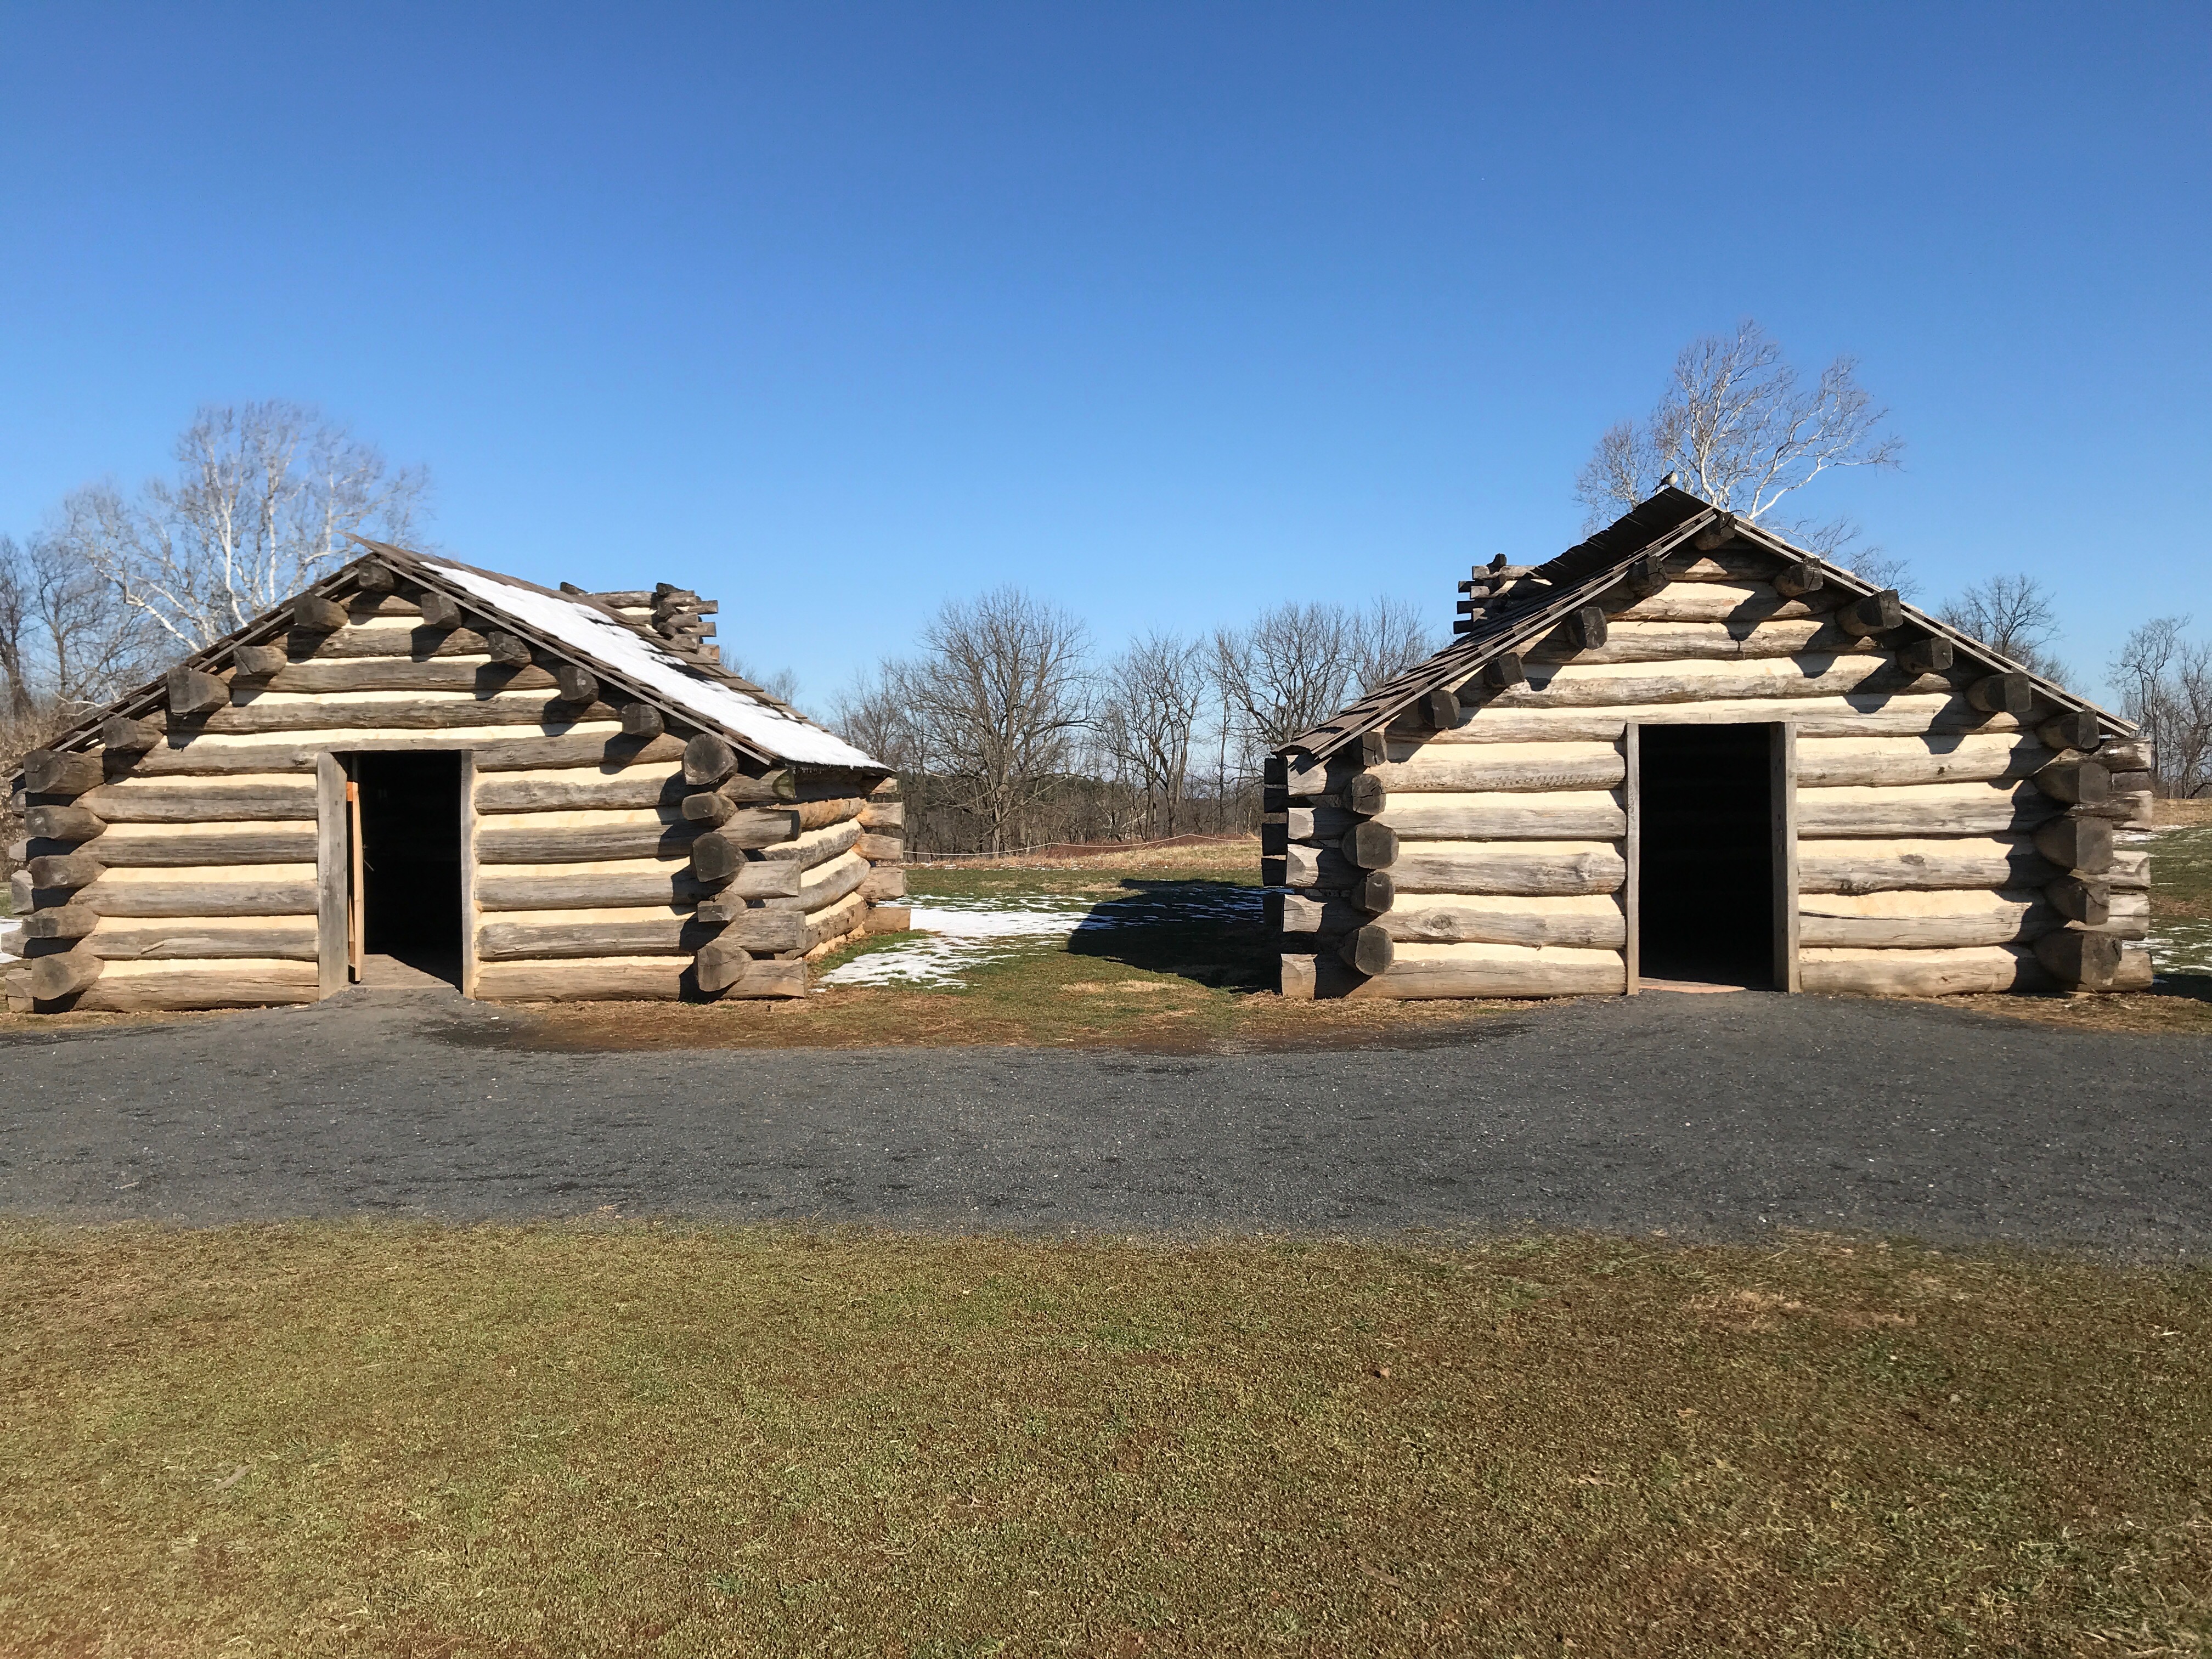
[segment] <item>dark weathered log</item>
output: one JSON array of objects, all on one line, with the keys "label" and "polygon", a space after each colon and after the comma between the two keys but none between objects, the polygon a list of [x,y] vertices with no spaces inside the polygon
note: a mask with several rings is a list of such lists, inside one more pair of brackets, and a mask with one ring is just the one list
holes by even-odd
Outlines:
[{"label": "dark weathered log", "polygon": [[1903,624],[1902,599],[1895,590],[1884,590],[1838,609],[1832,615],[1834,626],[1855,638],[1863,638],[1889,631]]},{"label": "dark weathered log", "polygon": [[[643,859],[611,862],[604,867],[566,868],[556,866],[491,866],[479,870],[477,900],[486,911],[585,909],[692,903],[708,897],[711,890],[696,878],[687,863]],[[724,890],[736,891],[741,882]]]},{"label": "dark weathered log", "polygon": [[487,654],[493,662],[515,667],[532,666],[532,650],[527,641],[507,630],[490,628],[484,634]]},{"label": "dark weathered log", "polygon": [[[695,973],[701,990],[711,994],[720,993],[738,983],[750,972],[754,962],[747,950],[734,939],[726,943],[719,938],[701,947],[695,960]],[[800,921],[795,913],[787,913],[794,924]]]},{"label": "dark weathered log", "polygon": [[1798,599],[1821,587],[1824,579],[1823,573],[1817,564],[1810,561],[1792,561],[1784,565],[1772,579],[1772,586],[1786,599]]},{"label": "dark weathered log", "polygon": [[2110,921],[2112,909],[2112,890],[2109,883],[2104,879],[2069,875],[2049,884],[2044,891],[2050,904],[2065,918],[2091,927],[2101,927]]},{"label": "dark weathered log", "polygon": [[370,618],[397,617],[419,617],[419,606],[412,601],[392,594],[356,593],[344,602],[350,622],[357,623]]},{"label": "dark weathered log", "polygon": [[1376,870],[1364,872],[1348,890],[1346,896],[1350,902],[1369,915],[1380,915],[1389,910],[1396,899],[1395,878],[1388,871]]},{"label": "dark weathered log", "polygon": [[233,658],[239,676],[250,678],[266,679],[276,674],[287,665],[290,657],[285,647],[274,645],[244,645],[234,648]]},{"label": "dark weathered log", "polygon": [[1370,774],[1362,773],[1352,775],[1339,793],[1339,799],[1345,810],[1365,816],[1376,816],[1383,811],[1387,805],[1387,793],[1381,781]]},{"label": "dark weathered log", "polygon": [[720,784],[738,769],[738,757],[730,744],[717,734],[702,732],[688,741],[684,753],[684,773],[686,781],[702,787]]},{"label": "dark weathered log", "polygon": [[1399,839],[1396,833],[1382,823],[1371,821],[1358,824],[1345,833],[1339,845],[1342,854],[1350,863],[1368,870],[1387,868],[1395,861],[1399,852]]},{"label": "dark weathered log", "polygon": [[89,939],[87,946],[106,961],[202,961],[246,957],[274,960],[315,961],[317,955],[317,919],[313,915],[264,918],[225,918],[110,919]]},{"label": "dark weathered log", "polygon": [[1455,693],[1445,688],[1434,688],[1422,694],[1408,711],[1408,716],[1417,724],[1432,731],[1449,730],[1458,725],[1460,705]]},{"label": "dark weathered log", "polygon": [[2046,746],[2057,750],[2090,751],[2097,748],[2104,738],[2098,716],[2087,710],[2064,712],[2046,720],[2037,728],[2039,738]]},{"label": "dark weathered log", "polygon": [[600,692],[600,684],[596,675],[588,669],[573,664],[562,664],[554,670],[554,678],[560,700],[567,702],[588,703],[597,701]]},{"label": "dark weathered log", "polygon": [[390,567],[378,559],[363,560],[356,568],[355,578],[357,585],[363,592],[376,594],[387,594],[394,592],[398,584],[397,574]]},{"label": "dark weathered log", "polygon": [[2046,795],[2061,802],[2087,805],[2101,805],[2112,797],[2111,777],[2106,769],[2094,759],[2074,756],[2053,761],[2034,774],[2035,785]]},{"label": "dark weathered log", "polygon": [[100,786],[104,781],[104,766],[97,751],[65,752],[40,748],[24,754],[21,764],[27,793],[74,798]]},{"label": "dark weathered log", "polygon": [[291,915],[313,913],[317,903],[315,882],[311,870],[301,879],[289,875],[272,878],[258,872],[254,879],[227,878],[188,872],[173,879],[101,879],[77,894],[75,902],[106,916],[158,917],[200,917]]},{"label": "dark weathered log", "polygon": [[1558,633],[1569,649],[1578,652],[1598,649],[1605,645],[1608,637],[1608,622],[1605,612],[1601,606],[1589,605],[1576,611],[1561,623]]},{"label": "dark weathered log", "polygon": [[34,888],[56,890],[74,890],[91,885],[101,874],[105,866],[89,854],[50,854],[31,859],[26,866]]},{"label": "dark weathered log", "polygon": [[1692,544],[1698,551],[1708,552],[1717,550],[1735,538],[1737,532],[1737,522],[1732,514],[1722,511],[1712,522],[1696,533]]},{"label": "dark weathered log", "polygon": [[173,718],[198,716],[227,706],[230,701],[229,684],[215,676],[189,667],[180,666],[168,670],[166,688],[168,709]]},{"label": "dark weathered log", "polygon": [[619,860],[681,857],[693,847],[697,826],[680,821],[541,827],[490,819],[479,827],[476,842],[479,865],[582,863]]},{"label": "dark weathered log", "polygon": [[291,601],[289,611],[294,628],[305,633],[326,634],[335,632],[345,627],[349,618],[345,608],[333,600],[317,595],[303,595]]},{"label": "dark weathered log", "polygon": [[74,1007],[79,1012],[140,1012],[294,1005],[313,1002],[319,994],[316,963],[305,960],[244,959],[212,963],[202,961],[178,962],[151,972],[141,968],[122,974],[112,972],[79,994]]},{"label": "dark weathered log", "polygon": [[806,871],[792,861],[752,860],[744,864],[732,880],[699,901],[696,908],[701,923],[717,925],[732,921],[753,910],[749,900],[799,899]]},{"label": "dark weathered log", "polygon": [[81,945],[70,951],[42,956],[33,960],[30,966],[30,989],[33,999],[42,1001],[56,1000],[76,994],[98,981],[106,964],[96,953]]},{"label": "dark weathered log", "polygon": [[163,740],[163,726],[150,719],[134,719],[118,715],[104,722],[100,729],[100,742],[105,748],[118,754],[138,753],[153,749]]},{"label": "dark weathered log", "polygon": [[462,625],[464,614],[459,604],[451,597],[441,592],[426,588],[420,596],[418,604],[426,628],[444,630],[458,629]]},{"label": "dark weathered log", "polygon": [[386,657],[292,662],[254,690],[293,693],[340,693],[367,690],[468,691],[487,696],[506,691],[556,689],[554,673],[538,666],[521,667],[441,658]]},{"label": "dark weathered log", "polygon": [[531,696],[494,696],[467,699],[358,701],[270,703],[260,699],[212,711],[198,727],[210,733],[249,735],[325,730],[434,730],[515,725],[563,728],[587,720],[613,720],[616,711],[604,705],[580,706]]},{"label": "dark weathered log", "polygon": [[1917,675],[1945,672],[1952,666],[1955,650],[1950,639],[1936,635],[1907,643],[1897,652],[1896,661],[1901,670]]},{"label": "dark weathered log", "polygon": [[747,862],[742,853],[789,840],[795,832],[790,814],[747,808],[717,828],[699,835],[691,843],[690,855],[693,868],[702,881],[713,883],[731,880]]},{"label": "dark weathered log", "polygon": [[1992,713],[2003,713],[2022,720],[2033,710],[2034,697],[2033,683],[2026,674],[2003,673],[1983,677],[1966,688],[1967,701],[1976,708]]},{"label": "dark weathered log", "polygon": [[2118,797],[2149,793],[2154,787],[2154,775],[2147,769],[2112,773],[2108,775],[2111,796]]},{"label": "dark weathered log", "polygon": [[166,787],[137,779],[105,786],[80,798],[77,802],[111,824],[191,823],[314,819],[317,811],[315,787],[310,776],[270,783],[240,786],[212,783],[202,786]]},{"label": "dark weathered log", "polygon": [[31,836],[71,842],[88,842],[100,836],[106,827],[106,821],[82,805],[47,805],[31,806],[25,814],[26,829]]},{"label": "dark weathered log", "polygon": [[253,864],[311,862],[317,857],[316,832],[313,823],[198,830],[189,826],[146,825],[112,829],[100,841],[96,856],[105,868],[222,867]]},{"label": "dark weathered log", "polygon": [[658,738],[665,732],[665,723],[660,712],[655,706],[634,701],[622,707],[620,719],[624,736],[641,738]]},{"label": "dark weathered log", "polygon": [[441,630],[416,628],[400,629],[350,626],[330,635],[295,632],[286,636],[287,655],[295,668],[307,662],[327,663],[363,660],[406,659],[419,662],[456,657],[482,657],[486,653],[483,635],[467,629]]},{"label": "dark weathered log", "polygon": [[32,910],[21,918],[25,939],[78,939],[91,933],[100,920],[98,912],[88,907],[73,903]]},{"label": "dark weathered log", "polygon": [[1388,932],[1380,925],[1370,923],[1357,929],[1346,937],[1337,951],[1342,960],[1360,973],[1370,976],[1387,972],[1395,957],[1395,946]]},{"label": "dark weathered log", "polygon": [[1382,731],[1376,729],[1362,732],[1347,749],[1347,756],[1356,753],[1358,764],[1364,768],[1382,763],[1389,759],[1388,740]]},{"label": "dark weathered log", "polygon": [[1647,553],[1635,561],[1624,574],[1614,592],[1632,604],[1650,598],[1664,589],[1670,580],[1661,556]]},{"label": "dark weathered log", "polygon": [[2066,988],[2092,991],[2111,989],[2121,967],[2121,940],[2111,935],[2070,927],[2042,935],[2033,945],[2039,962]]},{"label": "dark weathered log", "polygon": [[479,967],[476,994],[480,1000],[499,1001],[680,1000],[694,983],[690,962],[683,957],[650,956],[647,957],[486,962]]},{"label": "dark weathered log", "polygon": [[[641,908],[617,921],[599,917],[520,921],[495,912],[481,927],[477,945],[480,961],[524,960],[605,957],[689,955],[714,940],[715,930],[687,913],[672,908]],[[801,929],[786,928],[795,937]]]},{"label": "dark weathered log", "polygon": [[2098,817],[2069,816],[2051,820],[2035,830],[2033,839],[2038,852],[2061,869],[2087,875],[2104,874],[2112,869],[2116,842],[2112,823]]},{"label": "dark weathered log", "polygon": [[700,791],[684,796],[681,810],[687,819],[713,827],[724,823],[741,810],[737,802],[718,791]]},{"label": "dark weathered log", "polygon": [[1492,659],[1483,665],[1480,674],[1481,685],[1492,690],[1504,690],[1526,683],[1527,678],[1523,659],[1519,653],[1508,652]]}]

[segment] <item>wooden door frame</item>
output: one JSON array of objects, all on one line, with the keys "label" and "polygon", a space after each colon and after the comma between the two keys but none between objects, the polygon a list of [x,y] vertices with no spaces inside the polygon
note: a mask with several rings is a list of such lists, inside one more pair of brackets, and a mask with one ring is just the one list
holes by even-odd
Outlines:
[{"label": "wooden door frame", "polygon": [[477,947],[476,817],[473,802],[475,772],[473,749],[372,740],[357,748],[316,754],[318,997],[331,996],[354,982],[351,947],[356,944],[353,908],[358,900],[358,849],[351,830],[356,815],[346,793],[352,779],[351,757],[362,752],[440,753],[457,756],[459,780],[460,992],[473,997],[479,973]]},{"label": "wooden door frame", "polygon": [[1626,721],[1623,738],[1626,877],[1624,880],[1626,991],[1630,995],[1640,992],[1641,732],[1644,726],[1717,724],[1765,726],[1768,733],[1771,827],[1770,854],[1772,874],[1772,989],[1790,994],[1801,992],[1799,873],[1796,824],[1796,732],[1791,720],[1719,722],[1632,719]]}]

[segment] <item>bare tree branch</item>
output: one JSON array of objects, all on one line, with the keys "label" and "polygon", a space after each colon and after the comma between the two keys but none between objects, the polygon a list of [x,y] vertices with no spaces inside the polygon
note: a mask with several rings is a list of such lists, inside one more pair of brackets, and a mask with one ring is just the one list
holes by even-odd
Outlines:
[{"label": "bare tree branch", "polygon": [[2036,674],[2057,682],[2069,677],[2066,666],[2048,648],[2058,632],[2056,606],[2048,591],[2034,578],[2025,574],[1992,576],[1947,601],[1936,612],[1942,621],[1976,638]]}]

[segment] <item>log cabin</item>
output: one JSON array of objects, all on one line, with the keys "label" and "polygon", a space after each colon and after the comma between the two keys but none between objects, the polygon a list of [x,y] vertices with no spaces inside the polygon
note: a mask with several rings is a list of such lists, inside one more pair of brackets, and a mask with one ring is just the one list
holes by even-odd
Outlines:
[{"label": "log cabin", "polygon": [[2149,986],[2148,854],[2115,834],[2149,827],[2151,756],[2134,727],[1844,569],[1670,485],[1577,547],[1533,568],[1496,559],[1462,584],[1455,642],[1274,752],[1267,768],[1262,857],[1284,995],[1421,999],[1614,994],[1676,984],[1916,996],[2040,989],[2103,992]]},{"label": "log cabin", "polygon": [[556,590],[381,543],[363,542],[361,556],[32,753],[10,784],[28,826],[11,883],[26,957],[5,978],[11,1012],[203,1010],[310,1002],[359,984],[445,981],[465,995],[495,1001],[802,996],[811,960],[863,933],[904,927],[902,811],[891,769],[720,665],[712,602],[665,583],[647,592]]}]

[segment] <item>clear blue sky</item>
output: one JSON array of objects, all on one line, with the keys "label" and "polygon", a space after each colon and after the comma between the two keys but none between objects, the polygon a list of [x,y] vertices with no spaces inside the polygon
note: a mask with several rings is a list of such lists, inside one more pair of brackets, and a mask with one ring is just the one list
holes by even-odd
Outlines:
[{"label": "clear blue sky", "polygon": [[1809,368],[1848,350],[1908,441],[1907,470],[1815,486],[1808,507],[1850,510],[1920,570],[1929,598],[1993,571],[2034,572],[2063,599],[2066,654],[2092,690],[2118,639],[2148,614],[2212,611],[2203,490],[2212,449],[2212,9],[2151,3],[1853,7],[830,3],[678,8],[21,5],[0,9],[0,528],[21,532],[75,484],[155,471],[197,404],[275,396],[314,402],[436,477],[435,541],[466,561],[598,586],[678,579],[722,598],[725,642],[763,669],[788,663],[818,702],[947,597],[1015,580],[1085,616],[1105,644],[1145,627],[1207,627],[1283,599],[1405,595],[1445,617],[1471,559],[1550,555],[1578,535],[1570,481],[1603,426],[1646,410],[1685,340],[1755,315]]}]

